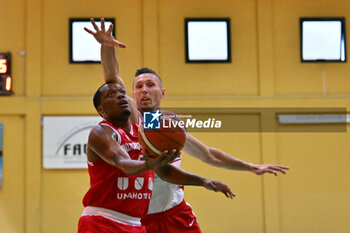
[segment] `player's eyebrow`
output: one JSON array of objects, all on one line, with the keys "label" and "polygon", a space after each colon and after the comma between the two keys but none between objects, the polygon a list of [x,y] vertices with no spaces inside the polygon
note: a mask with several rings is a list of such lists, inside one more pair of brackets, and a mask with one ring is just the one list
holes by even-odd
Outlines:
[{"label": "player's eyebrow", "polygon": [[143,80],[139,80],[134,83],[137,84],[141,82],[150,82],[148,81],[153,82],[155,82],[155,80],[150,78],[149,79]]},{"label": "player's eyebrow", "polygon": [[120,87],[116,90],[119,92],[126,92],[124,88]]}]

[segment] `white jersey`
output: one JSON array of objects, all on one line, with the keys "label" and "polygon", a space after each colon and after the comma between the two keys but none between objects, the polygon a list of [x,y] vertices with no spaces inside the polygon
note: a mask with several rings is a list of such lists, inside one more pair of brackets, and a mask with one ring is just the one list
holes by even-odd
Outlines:
[{"label": "white jersey", "polygon": [[[180,185],[172,184],[161,179],[159,177],[155,172],[154,174],[154,181],[151,200],[150,201],[148,212],[147,214],[152,214],[162,212],[170,209],[176,206],[182,202],[184,198],[184,186]],[[180,167],[182,156],[181,154],[180,157],[175,160],[170,164],[178,168]],[[139,120],[138,125],[142,124],[143,118],[141,113],[139,111]]]},{"label": "white jersey", "polygon": [[[153,186],[152,197],[149,205],[148,214],[152,214],[162,212],[168,210],[182,202],[184,197],[184,193],[183,186],[172,184],[163,180],[161,180],[155,173],[154,176],[154,184]],[[178,158],[171,163],[174,166],[179,168],[180,167],[181,159],[181,155],[180,158]]]}]

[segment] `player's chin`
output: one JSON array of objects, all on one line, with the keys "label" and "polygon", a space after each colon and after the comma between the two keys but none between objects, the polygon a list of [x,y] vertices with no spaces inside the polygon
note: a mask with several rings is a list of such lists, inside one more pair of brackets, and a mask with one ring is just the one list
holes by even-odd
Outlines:
[{"label": "player's chin", "polygon": [[152,112],[157,110],[155,107],[149,104],[147,105],[142,105],[140,106],[142,111],[145,112]]},{"label": "player's chin", "polygon": [[131,112],[130,108],[124,108],[122,112],[122,115],[125,116],[130,116]]},{"label": "player's chin", "polygon": [[124,107],[118,110],[119,113],[117,114],[120,115],[124,117],[124,116],[127,117],[131,115],[131,111],[130,107]]}]

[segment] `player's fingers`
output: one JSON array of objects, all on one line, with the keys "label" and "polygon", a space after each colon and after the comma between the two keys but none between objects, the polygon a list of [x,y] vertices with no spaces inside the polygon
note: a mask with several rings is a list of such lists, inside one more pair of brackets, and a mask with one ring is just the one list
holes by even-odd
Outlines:
[{"label": "player's fingers", "polygon": [[165,157],[168,152],[168,150],[163,150],[165,151],[161,152],[160,156],[164,157],[164,156],[165,154]]},{"label": "player's fingers", "polygon": [[265,171],[259,170],[256,172],[256,175],[263,175]]},{"label": "player's fingers", "polygon": [[175,149],[172,150],[168,152],[169,156],[173,156],[174,155],[176,151],[173,150]]},{"label": "player's fingers", "polygon": [[104,18],[101,18],[101,31],[105,32],[105,22]]},{"label": "player's fingers", "polygon": [[177,157],[178,159],[178,155],[176,154],[172,155],[172,157],[170,159],[170,161],[174,161]]},{"label": "player's fingers", "polygon": [[178,156],[178,154],[176,150],[174,148],[170,153],[169,162],[175,160]]},{"label": "player's fingers", "polygon": [[122,48],[126,48],[126,44],[120,42],[114,39],[114,43],[119,47]]},{"label": "player's fingers", "polygon": [[109,29],[107,31],[108,34],[111,34],[113,29],[113,24],[110,24]]},{"label": "player's fingers", "polygon": [[280,165],[268,165],[269,168],[278,168],[288,170],[291,168],[286,166]]},{"label": "player's fingers", "polygon": [[284,174],[286,174],[286,171],[281,168],[277,167],[275,167],[274,170],[278,171]]},{"label": "player's fingers", "polygon": [[84,30],[89,33],[93,35],[95,35],[95,33],[89,29],[85,27],[84,26]]},{"label": "player's fingers", "polygon": [[164,156],[163,160],[162,158],[162,163],[163,165],[167,164],[172,161],[176,158],[176,156],[174,152],[175,151],[169,151],[171,152],[167,152],[166,156]]},{"label": "player's fingers", "polygon": [[279,165],[278,166],[279,168],[289,170],[290,168],[290,167]]},{"label": "player's fingers", "polygon": [[224,186],[222,187],[220,187],[219,191],[223,193],[227,198],[231,198],[232,200],[231,193],[232,193],[230,189],[228,188],[230,187]]},{"label": "player's fingers", "polygon": [[93,18],[90,18],[90,22],[91,22],[93,26],[96,31],[100,31]]},{"label": "player's fingers", "polygon": [[181,152],[176,150],[177,149],[172,150],[174,151],[174,156],[175,158],[179,156],[180,156]]},{"label": "player's fingers", "polygon": [[275,175],[276,176],[277,176],[277,172],[276,171],[271,169],[267,169],[267,172]]},{"label": "player's fingers", "polygon": [[166,150],[162,152],[159,156],[159,160],[161,160],[161,161],[165,159],[168,155],[168,151]]},{"label": "player's fingers", "polygon": [[224,184],[222,184],[222,192],[224,192],[227,197],[232,199],[234,196],[235,198],[235,194],[231,191],[230,187]]},{"label": "player's fingers", "polygon": [[232,199],[236,196],[231,190],[228,186],[227,188],[229,189],[227,190],[229,194],[231,199]]}]

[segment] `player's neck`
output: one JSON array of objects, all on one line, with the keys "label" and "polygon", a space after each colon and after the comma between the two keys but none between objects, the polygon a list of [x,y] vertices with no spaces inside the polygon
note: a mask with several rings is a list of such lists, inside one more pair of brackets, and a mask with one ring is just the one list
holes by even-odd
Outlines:
[{"label": "player's neck", "polygon": [[160,108],[142,108],[144,109],[140,108],[139,107],[139,112],[143,115],[144,112],[157,112],[155,111],[160,110]]},{"label": "player's neck", "polygon": [[107,121],[114,125],[114,126],[125,129],[126,130],[129,132],[130,132],[131,128],[130,118],[129,118],[125,120],[119,120],[121,119],[116,120],[108,119]]}]

